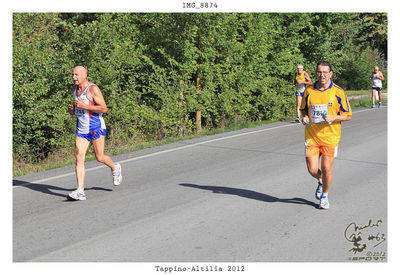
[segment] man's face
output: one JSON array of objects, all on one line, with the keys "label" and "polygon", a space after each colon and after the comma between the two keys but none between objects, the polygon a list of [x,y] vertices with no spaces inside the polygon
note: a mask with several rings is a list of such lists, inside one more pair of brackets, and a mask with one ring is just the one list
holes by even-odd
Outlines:
[{"label": "man's face", "polygon": [[298,70],[298,74],[301,74],[303,72],[303,68],[301,67],[296,69]]},{"label": "man's face", "polygon": [[316,72],[317,76],[318,79],[321,84],[326,84],[330,83],[331,78],[334,72],[330,71],[329,66],[327,66],[319,65]]},{"label": "man's face", "polygon": [[75,67],[73,70],[72,74],[72,78],[75,85],[79,85],[79,84],[83,83],[83,82],[86,78],[86,73],[84,68],[80,67]]},{"label": "man's face", "polygon": [[374,67],[374,73],[378,73],[379,71],[379,67]]}]

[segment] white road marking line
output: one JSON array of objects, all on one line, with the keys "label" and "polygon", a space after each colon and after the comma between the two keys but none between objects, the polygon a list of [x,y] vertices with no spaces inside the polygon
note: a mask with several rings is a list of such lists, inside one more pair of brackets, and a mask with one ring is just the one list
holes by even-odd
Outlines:
[{"label": "white road marking line", "polygon": [[[292,124],[287,124],[279,126],[248,132],[238,134],[219,138],[209,140],[192,144],[166,150],[148,154],[146,155],[135,157],[120,161],[117,163],[125,163],[138,160],[155,156],[172,152],[180,150],[186,149],[205,144],[218,141],[229,139],[256,133],[265,132],[271,130],[278,129],[291,126],[298,126],[297,122]],[[44,182],[57,179],[64,177],[71,176],[75,175],[75,172],[71,172],[56,176],[42,179],[33,181],[32,182],[19,185],[12,187],[15,188],[25,186],[32,184],[35,184]],[[105,169],[106,167],[104,165],[86,169],[86,172],[94,171],[100,169]],[[353,113],[357,113],[366,111],[373,110],[372,108],[367,108],[369,109],[365,109],[353,112]]]}]

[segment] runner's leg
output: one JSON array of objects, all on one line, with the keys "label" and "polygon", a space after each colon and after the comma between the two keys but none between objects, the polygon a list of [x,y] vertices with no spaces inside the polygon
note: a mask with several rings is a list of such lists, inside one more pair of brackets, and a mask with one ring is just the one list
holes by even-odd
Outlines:
[{"label": "runner's leg", "polygon": [[88,147],[90,143],[87,139],[79,137],[76,137],[76,173],[78,188],[80,188],[84,189],[85,169],[84,162],[85,164],[85,158]]},{"label": "runner's leg", "polygon": [[334,161],[334,157],[330,156],[322,155],[321,160],[321,165],[323,184],[323,191],[324,193],[328,193],[332,183],[332,169]]},{"label": "runner's leg", "polygon": [[314,155],[316,156],[306,157],[306,160],[308,171],[312,177],[316,178],[318,181],[321,177],[321,171],[319,168],[319,155]]},{"label": "runner's leg", "polygon": [[296,106],[297,113],[297,117],[299,117],[300,119],[301,113],[300,109],[302,98],[301,96],[296,96],[297,98],[297,108]]},{"label": "runner's leg", "polygon": [[372,103],[374,106],[375,102],[375,98],[376,90],[374,89],[372,89]]},{"label": "runner's leg", "polygon": [[110,167],[111,171],[114,171],[116,168],[114,164],[114,163],[110,157],[104,154],[104,148],[105,140],[105,136],[101,136],[100,138],[93,140],[92,141],[95,154],[97,161],[103,163],[109,167]]}]

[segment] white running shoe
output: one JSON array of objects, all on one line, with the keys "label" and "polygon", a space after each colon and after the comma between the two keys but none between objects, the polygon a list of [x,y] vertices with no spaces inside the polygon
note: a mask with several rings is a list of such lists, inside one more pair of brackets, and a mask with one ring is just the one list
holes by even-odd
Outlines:
[{"label": "white running shoe", "polygon": [[122,172],[121,174],[122,170],[121,165],[118,163],[116,163],[115,166],[116,167],[115,171],[112,172],[113,178],[113,182],[114,186],[117,186],[121,184],[122,182]]},{"label": "white running shoe", "polygon": [[67,199],[71,201],[86,200],[86,197],[84,192],[78,192],[78,190],[74,190],[74,191],[67,195]]},{"label": "white running shoe", "polygon": [[320,200],[323,192],[322,189],[323,184],[322,186],[322,184],[318,183],[317,190],[316,188],[315,195],[316,199]]},{"label": "white running shoe", "polygon": [[319,208],[324,209],[329,209],[329,202],[327,197],[325,196],[321,196],[320,201],[320,203]]}]

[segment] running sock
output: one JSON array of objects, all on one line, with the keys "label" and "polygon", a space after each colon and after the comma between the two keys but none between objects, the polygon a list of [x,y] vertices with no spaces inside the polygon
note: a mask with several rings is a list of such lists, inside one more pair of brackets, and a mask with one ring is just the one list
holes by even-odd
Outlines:
[{"label": "running sock", "polygon": [[77,188],[77,191],[80,193],[84,193],[84,189],[80,188]]},{"label": "running sock", "polygon": [[328,193],[323,193],[321,197],[326,197],[327,198],[328,197]]}]

